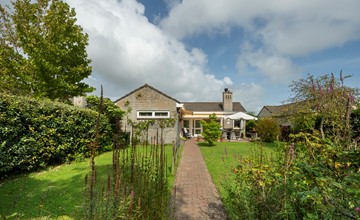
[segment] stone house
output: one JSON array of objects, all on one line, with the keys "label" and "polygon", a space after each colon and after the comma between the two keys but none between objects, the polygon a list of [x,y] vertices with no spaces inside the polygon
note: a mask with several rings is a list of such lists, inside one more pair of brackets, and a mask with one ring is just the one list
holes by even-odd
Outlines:
[{"label": "stone house", "polygon": [[[145,84],[115,101],[115,104],[122,109],[126,111],[129,108],[131,108],[131,112],[127,116],[127,118],[124,118],[122,122],[123,129],[126,133],[131,131],[131,126],[127,122],[128,118],[129,119],[134,122],[145,120],[167,119],[174,118],[175,120],[175,126],[172,128],[168,128],[164,129],[164,143],[172,143],[178,136],[180,132],[179,123],[179,113],[178,111],[180,102],[177,100],[165,94],[151,86]],[[155,137],[160,127],[156,124],[149,129],[149,137]]]},{"label": "stone house", "polygon": [[[214,112],[217,116],[218,120],[224,131],[236,131],[237,136],[244,135],[245,131],[245,120],[234,120],[226,119],[226,116],[228,116],[238,112],[245,112],[245,109],[240,102],[233,102],[232,93],[227,89],[225,89],[222,95],[222,102],[181,102],[174,98],[173,98],[149,85],[145,84],[115,101],[115,104],[122,109],[126,111],[127,108],[131,107],[131,112],[122,122],[124,130],[130,132],[131,128],[127,123],[127,118],[135,122],[143,120],[157,119],[174,118],[175,120],[175,126],[164,130],[165,143],[170,143],[182,134],[182,129],[185,128],[194,136],[200,136],[202,132],[201,120],[208,120],[209,116]],[[155,136],[158,129],[156,125],[149,129],[149,136]]]}]

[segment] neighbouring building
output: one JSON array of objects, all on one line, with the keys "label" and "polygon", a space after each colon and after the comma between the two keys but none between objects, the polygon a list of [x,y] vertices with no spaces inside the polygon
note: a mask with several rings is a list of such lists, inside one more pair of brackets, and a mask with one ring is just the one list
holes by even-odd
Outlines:
[{"label": "neighbouring building", "polygon": [[289,103],[291,104],[287,104],[274,106],[268,105],[270,106],[264,106],[260,111],[258,115],[258,118],[270,117],[276,119],[281,126],[290,126],[292,125],[291,120],[292,112],[294,112],[294,105],[293,103]]},{"label": "neighbouring building", "polygon": [[[236,134],[236,137],[245,136],[245,120],[241,119],[237,120],[228,119],[226,117],[238,112],[245,112],[245,109],[240,102],[233,102],[233,93],[226,88],[222,94],[222,102],[181,102],[174,98],[173,98],[149,85],[145,84],[115,101],[115,104],[119,107],[124,110],[131,107],[131,113],[123,121],[123,129],[126,131],[131,131],[131,127],[127,123],[127,119],[130,119],[135,122],[136,121],[154,119],[174,118],[176,121],[175,126],[164,130],[165,143],[170,143],[178,137],[182,133],[182,128],[186,128],[194,137],[201,135],[202,131],[201,120],[208,120],[210,115],[214,113],[216,114],[219,122],[225,132],[230,131]],[[155,136],[158,128],[155,126],[149,130],[150,134],[149,135]]]}]

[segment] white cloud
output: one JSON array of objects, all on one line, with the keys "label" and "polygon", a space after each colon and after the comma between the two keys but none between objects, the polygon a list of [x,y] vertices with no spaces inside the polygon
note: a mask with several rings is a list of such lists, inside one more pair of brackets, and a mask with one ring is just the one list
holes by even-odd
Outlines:
[{"label": "white cloud", "polygon": [[232,88],[233,96],[234,101],[239,101],[244,106],[247,111],[252,111],[256,113],[257,114],[265,104],[263,99],[265,91],[264,91],[263,87],[258,84],[253,83],[249,84],[242,83]]},{"label": "white cloud", "polygon": [[117,98],[146,83],[155,87],[180,101],[210,101],[221,100],[221,92],[224,87],[232,84],[231,78],[227,77],[220,79],[207,72],[207,55],[198,48],[191,48],[187,50],[184,44],[172,37],[165,34],[156,26],[150,23],[144,15],[144,6],[133,0],[118,1],[114,0],[84,0],[72,1],[68,0],[70,5],[76,7],[78,22],[89,35],[88,53],[93,62],[94,79],[87,79],[88,83],[98,88],[100,83],[104,84],[104,93],[106,97]]},{"label": "white cloud", "polygon": [[262,49],[242,50],[239,56],[238,67],[243,68],[247,66],[255,68],[260,72],[274,80],[283,79],[298,69],[292,62],[292,58],[324,50],[328,48],[340,47],[347,42],[360,39],[360,14],[358,10],[360,6],[360,1],[356,0],[339,1],[335,0],[271,0],[267,1],[259,0],[248,1],[244,0],[214,0],[210,2],[206,0],[183,0],[181,4],[174,5],[168,16],[160,22],[162,29],[179,39],[204,34],[226,33],[233,28],[240,28],[245,32],[244,41],[251,42],[251,47]]},{"label": "white cloud", "polygon": [[247,31],[252,35],[255,34],[263,37],[263,43],[273,47],[280,52],[291,54],[300,54],[320,50],[332,46],[336,46],[353,39],[360,39],[360,13],[357,12],[360,7],[360,1],[356,0],[339,1],[337,0],[296,0],[292,1],[282,0],[271,0],[267,1],[257,0],[250,1],[242,0],[212,0],[210,4],[207,0],[183,0],[181,4],[175,4],[167,17],[162,20],[161,25],[164,30],[179,38],[199,34],[206,32],[226,32],[232,27],[237,26]]},{"label": "white cloud", "polygon": [[237,64],[238,72],[242,73],[246,72],[250,72],[250,68],[255,68],[261,72],[265,76],[270,79],[274,82],[281,83],[288,83],[296,74],[300,68],[295,65],[288,57],[282,56],[278,54],[270,53],[261,49],[254,50],[250,44],[244,43],[242,46],[241,54],[238,58]]},{"label": "white cloud", "polygon": [[223,80],[226,86],[227,85],[233,85],[233,83],[231,79],[232,78],[226,77],[225,76]]}]

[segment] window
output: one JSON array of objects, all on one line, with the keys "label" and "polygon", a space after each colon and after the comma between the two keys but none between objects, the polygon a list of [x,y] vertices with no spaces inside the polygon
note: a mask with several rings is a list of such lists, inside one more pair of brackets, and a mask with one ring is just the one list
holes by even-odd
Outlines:
[{"label": "window", "polygon": [[140,119],[155,119],[170,118],[170,112],[168,111],[138,111],[137,114],[137,118]]},{"label": "window", "polygon": [[155,112],[155,117],[168,117],[169,112]]},{"label": "window", "polygon": [[234,120],[234,128],[241,128],[241,120]]},{"label": "window", "polygon": [[152,112],[139,112],[138,116],[141,117],[152,117]]},{"label": "window", "polygon": [[186,128],[190,128],[189,120],[184,120],[183,123],[183,127]]},{"label": "window", "polygon": [[201,120],[194,120],[194,127],[193,131],[194,129],[194,134],[196,135],[200,135],[202,132]]}]

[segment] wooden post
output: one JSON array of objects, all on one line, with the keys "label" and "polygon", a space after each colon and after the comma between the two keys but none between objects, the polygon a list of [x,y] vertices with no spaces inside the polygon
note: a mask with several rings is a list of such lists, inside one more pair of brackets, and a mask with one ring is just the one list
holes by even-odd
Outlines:
[{"label": "wooden post", "polygon": [[175,141],[173,141],[172,144],[172,161],[171,174],[174,175],[175,173],[175,158],[176,160],[175,156],[176,158],[175,151]]}]

